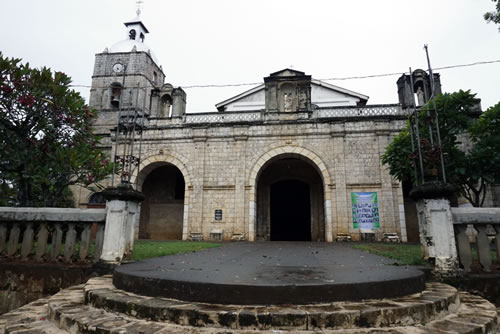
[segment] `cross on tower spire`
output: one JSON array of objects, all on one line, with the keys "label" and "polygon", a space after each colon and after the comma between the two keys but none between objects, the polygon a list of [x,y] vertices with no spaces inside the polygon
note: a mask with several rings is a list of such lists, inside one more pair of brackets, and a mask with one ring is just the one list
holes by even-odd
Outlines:
[{"label": "cross on tower spire", "polygon": [[137,7],[137,12],[136,10],[137,17],[139,17],[141,13],[141,5],[145,2],[141,0],[137,0],[139,1],[136,1]]}]

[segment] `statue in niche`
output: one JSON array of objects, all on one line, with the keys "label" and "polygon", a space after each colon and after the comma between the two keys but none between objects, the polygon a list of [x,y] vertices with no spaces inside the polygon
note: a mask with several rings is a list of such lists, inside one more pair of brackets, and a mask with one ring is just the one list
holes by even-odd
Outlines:
[{"label": "statue in niche", "polygon": [[165,117],[169,117],[170,115],[170,107],[171,107],[169,103],[167,102],[165,103],[164,103],[163,107],[162,116]]},{"label": "statue in niche", "polygon": [[171,104],[171,99],[166,95],[161,98],[161,100],[160,117],[170,117],[171,108],[172,102]]},{"label": "statue in niche", "polygon": [[425,103],[425,96],[424,92],[423,92],[421,87],[419,86],[416,91],[417,99],[418,106],[423,106]]},{"label": "statue in niche", "polygon": [[292,111],[292,107],[293,101],[292,94],[290,93],[284,93],[283,98],[283,103],[284,111],[286,112],[290,112]]}]

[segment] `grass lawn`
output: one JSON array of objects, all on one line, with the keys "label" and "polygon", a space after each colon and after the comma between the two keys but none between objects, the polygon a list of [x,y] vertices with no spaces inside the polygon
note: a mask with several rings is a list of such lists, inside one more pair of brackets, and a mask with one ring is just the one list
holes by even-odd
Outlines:
[{"label": "grass lawn", "polygon": [[[353,248],[358,249],[393,259],[397,260],[403,264],[408,265],[417,265],[432,266],[424,260],[421,254],[421,249],[419,244],[395,243],[390,244],[382,243],[357,243],[352,246]],[[472,257],[473,261],[479,261],[477,250],[474,246],[472,249]],[[493,263],[497,260],[496,251],[491,250],[491,256]]]},{"label": "grass lawn", "polygon": [[163,241],[141,240],[135,240],[132,256],[132,260],[141,260],[156,257],[188,252],[192,252],[221,246],[221,243],[205,242],[177,241]]},{"label": "grass lawn", "polygon": [[423,258],[421,252],[420,244],[394,243],[389,244],[385,243],[358,243],[351,246],[355,249],[358,249],[393,259],[394,259],[405,265],[430,265]]}]

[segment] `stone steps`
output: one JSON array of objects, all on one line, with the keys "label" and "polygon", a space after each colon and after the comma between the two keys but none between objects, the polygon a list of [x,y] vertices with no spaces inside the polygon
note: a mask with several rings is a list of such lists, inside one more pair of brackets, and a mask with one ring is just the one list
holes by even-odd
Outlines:
[{"label": "stone steps", "polygon": [[424,292],[404,297],[358,302],[339,302],[324,304],[300,305],[260,306],[228,305],[186,302],[164,298],[145,297],[117,289],[112,284],[110,278],[105,277],[90,280],[85,286],[85,301],[96,308],[142,319],[188,326],[262,330],[274,328],[303,330],[320,329],[340,329],[414,325],[429,322],[456,310],[460,304],[457,290],[450,286],[438,283],[429,283]]},{"label": "stone steps", "polygon": [[[495,333],[498,319],[497,310],[494,305],[479,297],[466,293],[458,293],[452,288],[443,284],[431,283],[428,288],[428,293],[389,300],[354,303],[334,303],[328,312],[326,305],[302,306],[296,308],[301,312],[308,312],[333,322],[338,320],[337,325],[322,329],[320,325],[303,328],[301,321],[296,323],[294,308],[268,309],[267,314],[278,315],[267,327],[263,326],[259,333],[301,333],[305,334],[316,333],[332,334],[349,333],[435,333],[439,334],[454,333]],[[179,307],[172,310],[184,310],[185,314],[180,314],[178,324],[161,321],[154,321],[146,317],[142,319],[149,304],[150,315],[158,317],[158,309],[155,298],[148,298],[124,294],[120,291],[113,291],[109,278],[92,279],[86,284],[67,289],[49,298],[42,299],[27,305],[13,312],[0,316],[0,334],[13,333],[56,333],[133,333],[151,334],[182,333],[215,334],[256,334],[255,327],[249,326],[239,328],[215,327],[222,325],[214,323],[209,327],[199,327],[205,323],[193,323],[190,316],[194,319],[200,319],[200,314],[207,314],[208,310],[191,304],[179,302]],[[361,316],[362,310],[369,311],[360,304],[369,304],[373,312],[373,317],[365,317],[375,322],[376,328],[368,328],[368,324],[346,321],[339,315],[354,311]],[[395,303],[400,304],[402,309],[418,300],[422,296],[420,307],[407,309],[421,314],[421,323],[417,322],[414,316],[394,308]],[[211,319],[220,316],[233,307],[244,309],[243,306],[220,305],[211,310]],[[93,299],[108,304],[107,309],[97,308],[90,304]],[[131,305],[130,310],[125,313],[119,313],[115,311],[125,305]],[[290,319],[286,326],[280,325],[277,319]],[[239,321],[231,323],[232,327],[240,323],[241,310],[236,317]],[[264,307],[254,314],[265,314]],[[374,304],[378,302],[379,308],[384,312],[378,312]],[[353,326],[358,326],[353,328],[341,328],[337,326]],[[122,303],[130,296],[130,303]],[[379,315],[388,320],[382,321]],[[396,324],[389,327],[387,323]],[[314,306],[316,313],[312,312]],[[108,303],[103,302],[108,298]],[[312,320],[307,323],[312,325]]]},{"label": "stone steps", "polygon": [[0,334],[9,333],[19,333],[42,334],[63,334],[67,333],[66,331],[61,329],[48,318],[48,302],[49,298],[42,298],[38,300],[1,316],[0,317]]}]

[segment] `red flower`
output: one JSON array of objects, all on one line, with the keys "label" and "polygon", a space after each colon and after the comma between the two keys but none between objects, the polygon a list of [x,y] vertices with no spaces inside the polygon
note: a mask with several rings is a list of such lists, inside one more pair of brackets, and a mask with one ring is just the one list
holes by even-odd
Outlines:
[{"label": "red flower", "polygon": [[2,86],[2,91],[3,91],[8,94],[12,92],[14,90],[10,87],[5,85]]},{"label": "red flower", "polygon": [[30,107],[33,105],[35,100],[33,96],[32,95],[29,95],[25,96],[21,96],[18,100],[18,102],[25,106]]}]

